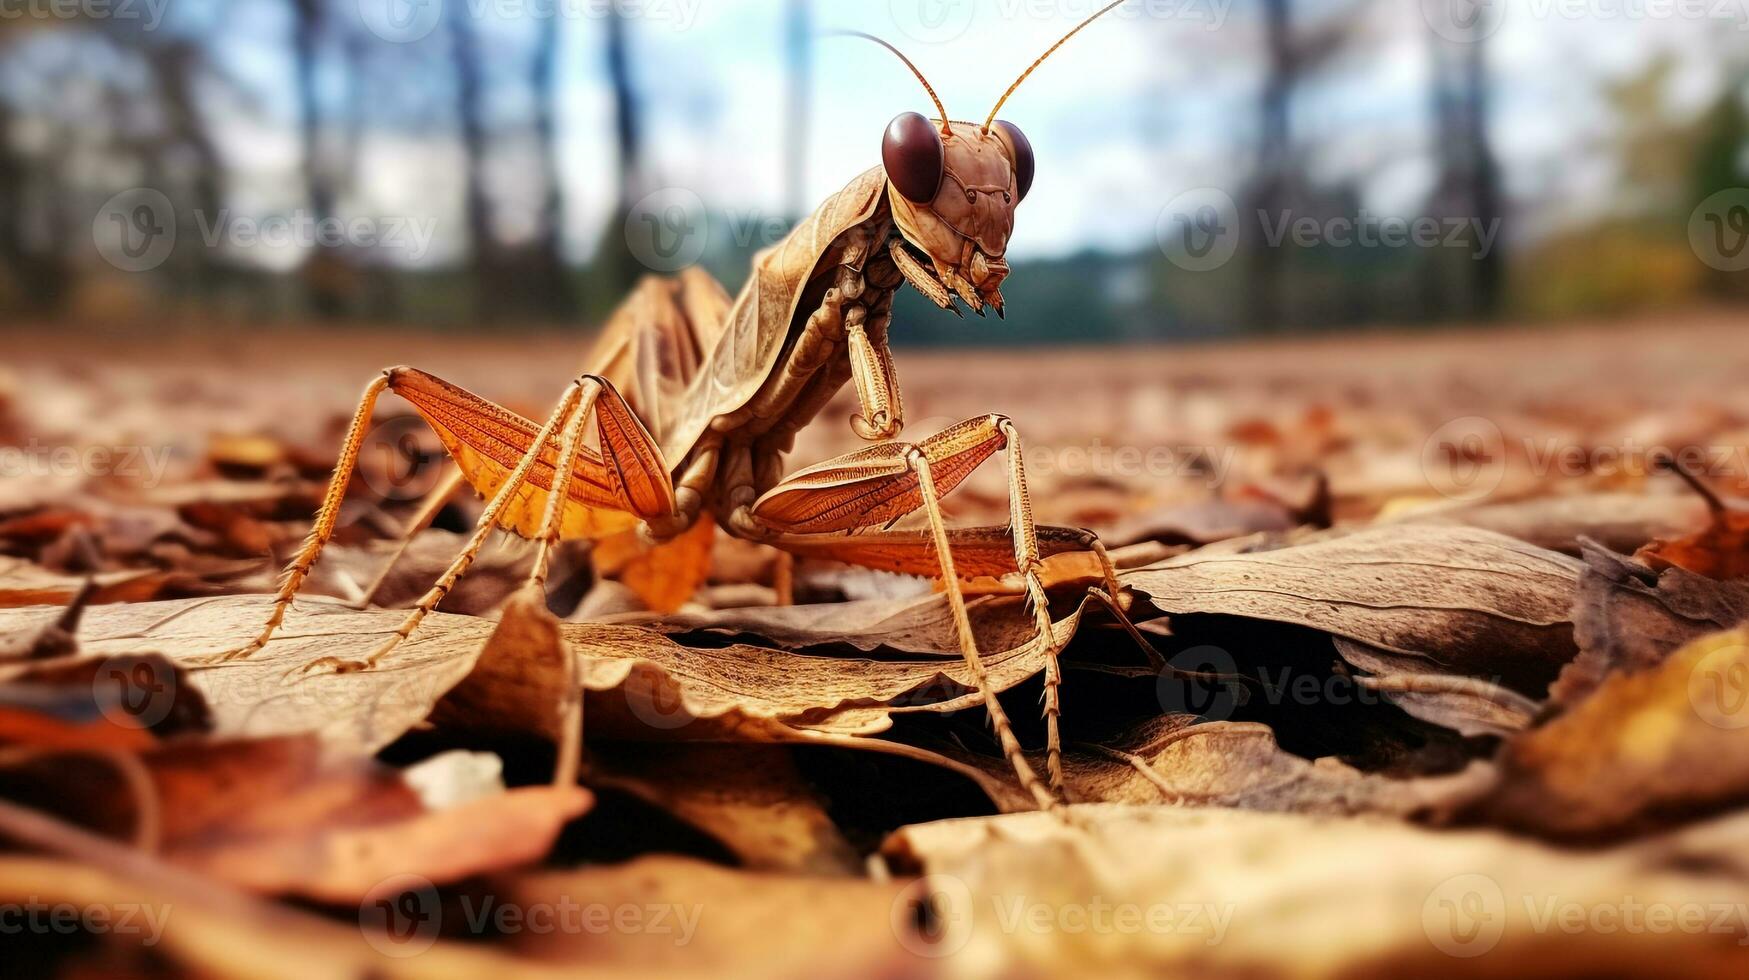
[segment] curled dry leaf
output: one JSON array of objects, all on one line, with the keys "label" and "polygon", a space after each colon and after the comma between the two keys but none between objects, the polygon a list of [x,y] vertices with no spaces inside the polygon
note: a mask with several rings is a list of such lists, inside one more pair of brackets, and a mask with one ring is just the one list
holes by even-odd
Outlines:
[{"label": "curled dry leaf", "polygon": [[1749,628],[1703,636],[1671,654],[1658,665],[1634,673],[1611,673],[1588,697],[1548,723],[1510,740],[1501,755],[1502,781],[1480,810],[1491,821],[1563,838],[1608,838],[1659,825],[1691,819],[1749,800]]},{"label": "curled dry leaf", "polygon": [[1719,497],[1692,472],[1677,470],[1705,503],[1710,514],[1710,522],[1705,528],[1692,534],[1656,539],[1639,549],[1635,556],[1655,569],[1678,567],[1715,579],[1736,579],[1749,577],[1749,510],[1730,504]]},{"label": "curled dry leaf", "polygon": [[1365,688],[1382,693],[1411,716],[1457,731],[1464,736],[1506,735],[1529,727],[1539,711],[1539,704],[1521,694],[1484,679],[1442,672],[1437,664],[1424,658],[1387,653],[1343,637],[1334,637],[1335,646],[1346,662],[1368,673],[1355,678]]},{"label": "curled dry leaf", "polygon": [[1658,665],[1674,650],[1700,636],[1749,621],[1749,583],[1718,581],[1675,566],[1660,571],[1587,541],[1584,551],[1584,568],[1574,609],[1575,633],[1580,652],[1551,686],[1550,698],[1558,707],[1575,704],[1592,691],[1613,671],[1634,672]]},{"label": "curled dry leaf", "polygon": [[672,745],[619,743],[592,746],[585,780],[590,786],[619,789],[662,809],[721,842],[746,868],[832,875],[852,874],[860,868],[860,860],[826,813],[823,801],[801,776],[786,745]]},{"label": "curled dry leaf", "polygon": [[385,878],[414,873],[438,883],[528,863],[545,855],[563,824],[587,810],[591,795],[580,787],[532,787],[501,792],[432,811],[396,772],[365,760],[326,757],[313,737],[288,738],[208,741],[182,739],[138,749],[138,758],[150,778],[149,799],[115,776],[111,768],[77,756],[49,754],[9,768],[3,780],[8,796],[114,838],[127,835],[148,807],[160,828],[161,853],[180,866],[258,893],[296,895],[319,901],[356,904]]},{"label": "curled dry leaf", "polygon": [[[1199,721],[1191,715],[1165,715],[1140,725],[1106,745],[1076,745],[1064,758],[1065,775],[1073,798],[1079,802],[1228,807],[1250,810],[1310,813],[1444,814],[1479,795],[1491,782],[1481,763],[1453,776],[1400,779],[1365,773],[1332,757],[1309,760],[1282,750],[1269,726],[1253,722]],[[959,756],[999,775],[996,762]]]},{"label": "curled dry leaf", "polygon": [[1615,551],[1629,553],[1656,538],[1673,537],[1698,530],[1707,524],[1706,504],[1692,495],[1649,495],[1624,493],[1593,493],[1534,498],[1504,502],[1449,502],[1396,515],[1392,523],[1427,525],[1458,525],[1493,531],[1543,548],[1579,556],[1581,538],[1596,541]]},{"label": "curled dry leaf", "polygon": [[[1749,967],[1749,923],[1736,916],[1748,879],[1692,870],[1668,840],[1576,854],[1490,831],[1437,832],[1386,820],[1101,804],[1075,807],[1067,821],[1040,812],[951,820],[903,828],[882,846],[891,861],[926,874],[913,885],[915,898],[929,905],[931,930],[913,937],[956,964],[985,964],[987,975],[1290,977],[1435,976],[1445,977],[1651,975],[1704,978],[1739,975]],[[1558,924],[1594,909],[1621,910],[1625,900],[1637,907],[1729,911],[1720,931],[1612,927],[1571,929]]]},{"label": "curled dry leaf", "polygon": [[1397,653],[1428,656],[1453,672],[1474,676],[1497,676],[1516,690],[1540,692],[1575,652],[1569,615],[1581,564],[1571,558],[1490,532],[1460,527],[1398,525],[1372,528],[1266,551],[1242,553],[1204,549],[1121,575],[1123,582],[1149,598],[1153,605],[1172,615],[1220,614],[1303,625]]}]

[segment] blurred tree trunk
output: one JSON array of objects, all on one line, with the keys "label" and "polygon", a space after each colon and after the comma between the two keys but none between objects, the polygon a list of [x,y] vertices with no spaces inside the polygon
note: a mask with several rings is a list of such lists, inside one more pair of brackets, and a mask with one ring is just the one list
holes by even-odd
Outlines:
[{"label": "blurred tree trunk", "polygon": [[565,219],[561,163],[556,137],[556,122],[560,92],[560,78],[557,55],[560,39],[561,18],[549,17],[538,20],[536,44],[531,64],[530,85],[535,94],[535,116],[533,124],[537,153],[543,172],[544,194],[539,210],[536,235],[531,245],[526,270],[536,309],[547,316],[564,319],[574,315],[574,300],[563,255]]},{"label": "blurred tree trunk", "polygon": [[1436,250],[1426,263],[1429,296],[1435,315],[1492,316],[1499,311],[1504,271],[1503,234],[1499,233],[1504,219],[1499,169],[1489,133],[1489,89],[1485,40],[1480,34],[1456,42],[1431,33],[1434,130],[1438,175],[1428,213],[1437,217],[1470,219],[1495,232],[1494,246],[1480,258],[1463,251],[1462,269],[1450,269],[1453,262]]},{"label": "blurred tree trunk", "polygon": [[627,216],[644,187],[641,107],[634,87],[627,18],[616,2],[604,22],[604,61],[613,98],[616,159],[616,182],[615,205],[598,247],[591,279],[598,287],[597,295],[591,297],[591,310],[600,313],[610,309],[645,271],[629,250],[624,231]]},{"label": "blurred tree trunk", "polygon": [[[335,197],[331,172],[322,153],[322,126],[317,79],[319,54],[326,21],[325,0],[289,0],[294,18],[292,51],[303,154],[301,169],[305,190],[305,202],[312,222],[322,222],[334,215]],[[306,300],[313,315],[326,318],[338,317],[344,309],[344,272],[333,250],[317,244],[306,258],[303,269]]]},{"label": "blurred tree trunk", "polygon": [[496,237],[492,228],[492,204],[485,185],[487,137],[483,114],[483,85],[479,41],[467,3],[450,3],[446,8],[452,43],[452,58],[456,83],[458,128],[464,157],[464,210],[471,252],[474,316],[481,319],[491,319],[494,311],[491,298],[497,295],[500,263]]},{"label": "blurred tree trunk", "polygon": [[1250,257],[1250,321],[1256,330],[1274,332],[1283,326],[1282,299],[1286,275],[1284,247],[1268,243],[1254,218],[1261,212],[1272,222],[1280,221],[1291,199],[1289,184],[1293,174],[1291,131],[1291,99],[1300,68],[1292,36],[1289,0],[1263,0],[1265,33],[1265,78],[1259,102],[1259,141],[1256,174],[1239,208],[1240,240]]},{"label": "blurred tree trunk", "polygon": [[177,287],[198,302],[207,302],[216,288],[217,258],[199,237],[199,219],[214,223],[223,207],[223,165],[197,100],[203,84],[204,53],[194,41],[175,41],[154,46],[149,55],[165,113],[167,130],[159,156],[178,155],[177,166],[191,206],[180,208],[176,263]]}]

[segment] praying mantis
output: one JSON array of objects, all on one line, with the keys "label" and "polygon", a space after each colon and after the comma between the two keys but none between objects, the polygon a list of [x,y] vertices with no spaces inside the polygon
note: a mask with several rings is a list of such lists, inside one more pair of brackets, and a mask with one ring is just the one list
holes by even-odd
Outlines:
[{"label": "praying mantis", "polygon": [[[995,116],[1023,80],[1066,41],[1118,2],[1084,19],[1019,76],[981,124],[951,120],[933,88],[909,58],[885,41],[862,34],[895,54],[921,82],[939,115],[901,113],[883,133],[881,164],[856,177],[775,245],[757,255],[747,285],[733,299],[702,269],[642,281],[609,320],[583,374],[568,386],[542,425],[411,366],[389,368],[365,387],[310,533],[289,563],[259,636],[217,660],[244,659],[267,645],[331,535],[378,397],[387,390],[400,396],[431,426],[467,481],[488,501],[467,544],[389,638],[362,661],[318,660],[310,668],[369,669],[411,635],[454,586],[497,527],[539,543],[529,585],[544,588],[554,544],[567,538],[600,541],[633,532],[653,548],[711,518],[727,533],[790,553],[933,577],[943,584],[962,654],[1002,749],[1023,788],[1041,808],[1054,808],[1064,790],[1058,727],[1060,674],[1042,570],[1044,559],[1073,551],[1096,555],[1107,597],[1121,597],[1113,563],[1091,532],[1034,524],[1020,436],[1011,420],[997,413],[974,417],[915,442],[898,440],[905,416],[888,340],[893,294],[906,281],[942,309],[1004,312],[1001,291],[1015,210],[1033,185],[1033,149],[1018,127]],[[1019,577],[1046,651],[1044,704],[1050,789],[1039,781],[986,677],[960,582],[961,576]],[[853,383],[860,409],[850,425],[869,446],[785,475],[783,459],[795,436],[847,382]],[[948,529],[939,500],[1000,449],[1007,455],[1008,526]],[[928,530],[889,530],[892,521],[922,510]],[[595,446],[585,444],[593,420]]]}]

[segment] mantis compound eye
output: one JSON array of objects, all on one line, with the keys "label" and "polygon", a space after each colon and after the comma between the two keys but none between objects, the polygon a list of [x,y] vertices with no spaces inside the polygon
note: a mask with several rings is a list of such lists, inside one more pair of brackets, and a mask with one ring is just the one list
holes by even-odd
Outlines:
[{"label": "mantis compound eye", "polygon": [[926,204],[934,199],[943,177],[945,152],[942,139],[934,124],[922,115],[914,112],[897,115],[886,128],[882,144],[882,160],[889,179],[904,197],[915,203]]},{"label": "mantis compound eye", "polygon": [[1014,165],[1016,178],[1017,200],[1023,200],[1031,187],[1035,173],[1035,163],[1033,151],[1029,141],[1017,126],[1004,120],[996,120],[992,129],[1009,148]]}]

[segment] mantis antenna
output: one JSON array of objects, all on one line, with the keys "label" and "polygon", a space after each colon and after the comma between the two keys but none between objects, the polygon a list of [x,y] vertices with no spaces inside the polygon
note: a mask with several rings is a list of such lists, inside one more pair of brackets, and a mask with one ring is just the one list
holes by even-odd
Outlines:
[{"label": "mantis antenna", "polygon": [[1066,42],[1093,21],[1109,11],[1121,5],[1126,0],[1114,0],[1083,20],[1056,42],[1032,63],[1008,88],[995,104],[982,127],[982,131],[987,134],[1000,108],[1027,77]]},{"label": "mantis antenna", "polygon": [[936,93],[933,87],[913,62],[895,46],[881,38],[861,31],[845,30],[828,31],[825,36],[841,36],[862,38],[880,45],[888,50],[901,60],[919,80],[937,109],[942,123],[942,135],[950,135],[952,131],[945,108]]}]

